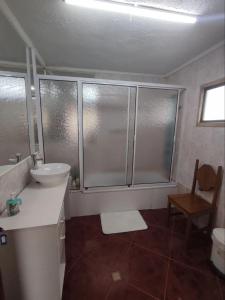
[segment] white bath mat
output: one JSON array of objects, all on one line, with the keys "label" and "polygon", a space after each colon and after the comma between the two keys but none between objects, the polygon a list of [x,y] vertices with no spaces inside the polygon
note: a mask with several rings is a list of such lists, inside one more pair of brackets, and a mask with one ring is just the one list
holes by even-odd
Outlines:
[{"label": "white bath mat", "polygon": [[140,211],[124,211],[126,212],[121,212],[103,213],[100,215],[101,219],[102,230],[104,234],[108,234],[121,233],[133,231],[144,230],[148,228],[143,218],[139,212]]}]

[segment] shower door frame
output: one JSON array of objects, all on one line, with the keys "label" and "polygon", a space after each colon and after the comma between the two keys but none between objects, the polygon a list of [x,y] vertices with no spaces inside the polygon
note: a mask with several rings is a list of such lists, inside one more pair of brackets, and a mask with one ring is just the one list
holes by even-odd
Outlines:
[{"label": "shower door frame", "polygon": [[[79,159],[80,188],[80,191],[87,193],[95,192],[108,191],[140,189],[162,187],[175,186],[175,183],[171,181],[172,177],[175,150],[176,146],[176,137],[177,129],[178,113],[181,93],[185,88],[179,85],[171,85],[156,83],[129,81],[114,80],[102,79],[79,77],[70,76],[50,75],[36,74],[36,89],[37,87],[36,101],[37,111],[41,111],[40,90],[40,80],[51,80],[64,81],[77,82],[78,94],[78,105],[77,110],[78,118],[78,147],[79,151],[78,155]],[[84,164],[83,141],[83,84],[95,84],[121,86],[132,87],[136,88],[135,107],[135,118],[134,139],[133,154],[132,177],[132,183],[129,187],[128,185],[122,186],[98,187],[90,187],[87,191],[84,187]],[[133,179],[133,175],[135,164],[136,133],[136,128],[137,124],[136,120],[137,116],[138,98],[138,89],[142,87],[155,89],[170,90],[176,90],[178,93],[175,125],[171,166],[170,178],[168,183],[140,184],[134,186]],[[43,144],[43,137],[42,118],[41,114],[37,114],[37,119],[39,151],[43,158],[44,157]],[[128,147],[126,147],[126,152],[125,154],[127,159],[128,153]],[[128,111],[128,117],[130,114],[128,109]],[[129,117],[128,119],[128,125],[129,123]]]},{"label": "shower door frame", "polygon": [[176,145],[177,125],[178,121],[178,116],[180,104],[180,100],[181,94],[185,89],[184,87],[180,87],[179,89],[175,88],[169,88],[173,86],[171,86],[168,88],[150,87],[145,84],[141,85],[138,85],[137,88],[136,97],[135,118],[134,140],[133,160],[132,173],[132,187],[143,186],[155,185],[155,183],[147,183],[149,184],[143,183],[135,184],[134,181],[135,168],[136,156],[136,147],[137,127],[138,112],[139,96],[139,88],[159,89],[164,90],[172,90],[177,91],[177,100],[176,107],[175,122],[174,129],[173,142],[173,146],[171,160],[170,173],[169,182],[167,183],[157,183],[157,187],[159,185],[167,185],[172,182],[174,162],[174,158]]},{"label": "shower door frame", "polygon": [[[90,190],[101,189],[107,189],[117,187],[123,188],[124,187],[128,187],[132,185],[132,180],[130,184],[128,183],[127,182],[129,168],[128,164],[129,146],[129,142],[130,112],[131,92],[131,88],[134,88],[134,86],[128,85],[122,85],[118,83],[113,82],[113,84],[111,83],[106,83],[104,80],[104,83],[90,82],[85,82],[85,84],[97,84],[102,85],[121,86],[125,87],[128,89],[127,114],[127,122],[126,127],[127,125],[126,132],[127,134],[126,139],[126,143],[125,162],[125,178],[126,184],[124,185],[116,185],[104,186],[100,186],[84,188],[86,191],[90,189]],[[84,150],[83,143],[84,145],[83,126],[83,120],[84,119],[82,119],[82,146],[82,159],[84,156]],[[84,82],[82,82],[81,85],[81,90],[80,94],[82,94],[81,100],[82,106],[82,108],[83,109],[83,86]],[[82,160],[83,164],[82,163],[83,167],[82,173],[83,173],[84,167],[84,160]],[[83,110],[81,111],[81,116],[82,114],[82,118],[83,118]],[[136,94],[135,96],[135,104],[136,102]],[[132,151],[134,154],[134,149]],[[83,182],[84,180],[84,175],[83,177]],[[131,176],[134,173],[132,172]]]}]

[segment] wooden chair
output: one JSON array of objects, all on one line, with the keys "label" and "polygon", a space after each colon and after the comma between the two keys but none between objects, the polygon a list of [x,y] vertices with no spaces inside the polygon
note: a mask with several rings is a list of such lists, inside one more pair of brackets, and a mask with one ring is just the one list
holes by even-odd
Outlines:
[{"label": "wooden chair", "polygon": [[[216,174],[214,170],[210,165],[204,164],[199,169],[199,160],[196,160],[194,175],[191,193],[182,194],[178,194],[168,195],[168,226],[170,222],[170,216],[174,215],[183,214],[187,217],[187,221],[185,237],[185,244],[187,249],[190,236],[192,224],[192,219],[197,216],[208,214],[209,216],[209,221],[208,226],[203,229],[208,229],[208,233],[210,234],[212,230],[214,217],[215,215],[218,197],[222,181],[222,168],[223,167],[219,166]],[[205,191],[212,192],[212,203],[210,203],[195,193],[197,183],[200,191]],[[179,211],[176,213],[171,213],[171,204]]]}]

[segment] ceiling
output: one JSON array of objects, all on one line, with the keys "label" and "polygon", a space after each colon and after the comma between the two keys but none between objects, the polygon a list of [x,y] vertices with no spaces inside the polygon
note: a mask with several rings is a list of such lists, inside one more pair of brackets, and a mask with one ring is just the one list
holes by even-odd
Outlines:
[{"label": "ceiling", "polygon": [[25,62],[25,56],[26,58],[25,50],[26,52],[24,43],[20,38],[16,32],[12,27],[4,16],[0,10],[0,60],[18,62]]},{"label": "ceiling", "polygon": [[[224,0],[134,0],[147,5],[199,15],[199,21],[195,24],[182,24],[165,22],[113,13],[81,8],[65,4],[62,0],[7,0],[8,5],[21,24],[48,65],[57,66],[118,71],[123,72],[146,73],[162,75],[171,71],[224,39]],[[0,34],[1,46],[6,40],[10,48],[17,51],[0,51],[0,58],[11,59],[17,61],[21,60],[21,46],[13,31],[4,25],[4,35]],[[0,29],[3,22],[0,18]]]}]

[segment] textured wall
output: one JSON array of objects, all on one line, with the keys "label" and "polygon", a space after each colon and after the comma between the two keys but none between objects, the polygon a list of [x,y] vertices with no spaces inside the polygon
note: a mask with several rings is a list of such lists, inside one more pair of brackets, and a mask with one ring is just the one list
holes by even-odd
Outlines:
[{"label": "textured wall", "polygon": [[[175,173],[175,177],[178,182],[186,187],[191,187],[193,176],[194,165],[196,158],[199,158],[201,162],[205,162],[215,166],[222,165],[224,168],[225,151],[224,153],[225,133],[225,127],[196,127],[198,111],[200,88],[201,85],[221,78],[225,76],[225,70],[224,47],[221,47],[174,74],[168,78],[168,83],[175,84],[179,84],[185,86],[187,89],[182,98],[182,109],[179,122],[178,145],[178,152]],[[217,225],[225,227],[225,175],[224,177],[218,206],[217,219]]]},{"label": "textured wall", "polygon": [[156,83],[163,83],[165,82],[161,76],[154,75],[148,74],[123,73],[119,72],[111,73],[113,72],[101,71],[95,73],[94,77],[100,79],[118,80],[133,81],[145,82]]},{"label": "textured wall", "polygon": [[9,199],[10,195],[12,192],[18,194],[20,193],[29,182],[30,180],[30,176],[29,171],[32,165],[32,161],[30,156],[22,161],[13,168],[8,171],[0,176],[0,211],[6,200]]}]

